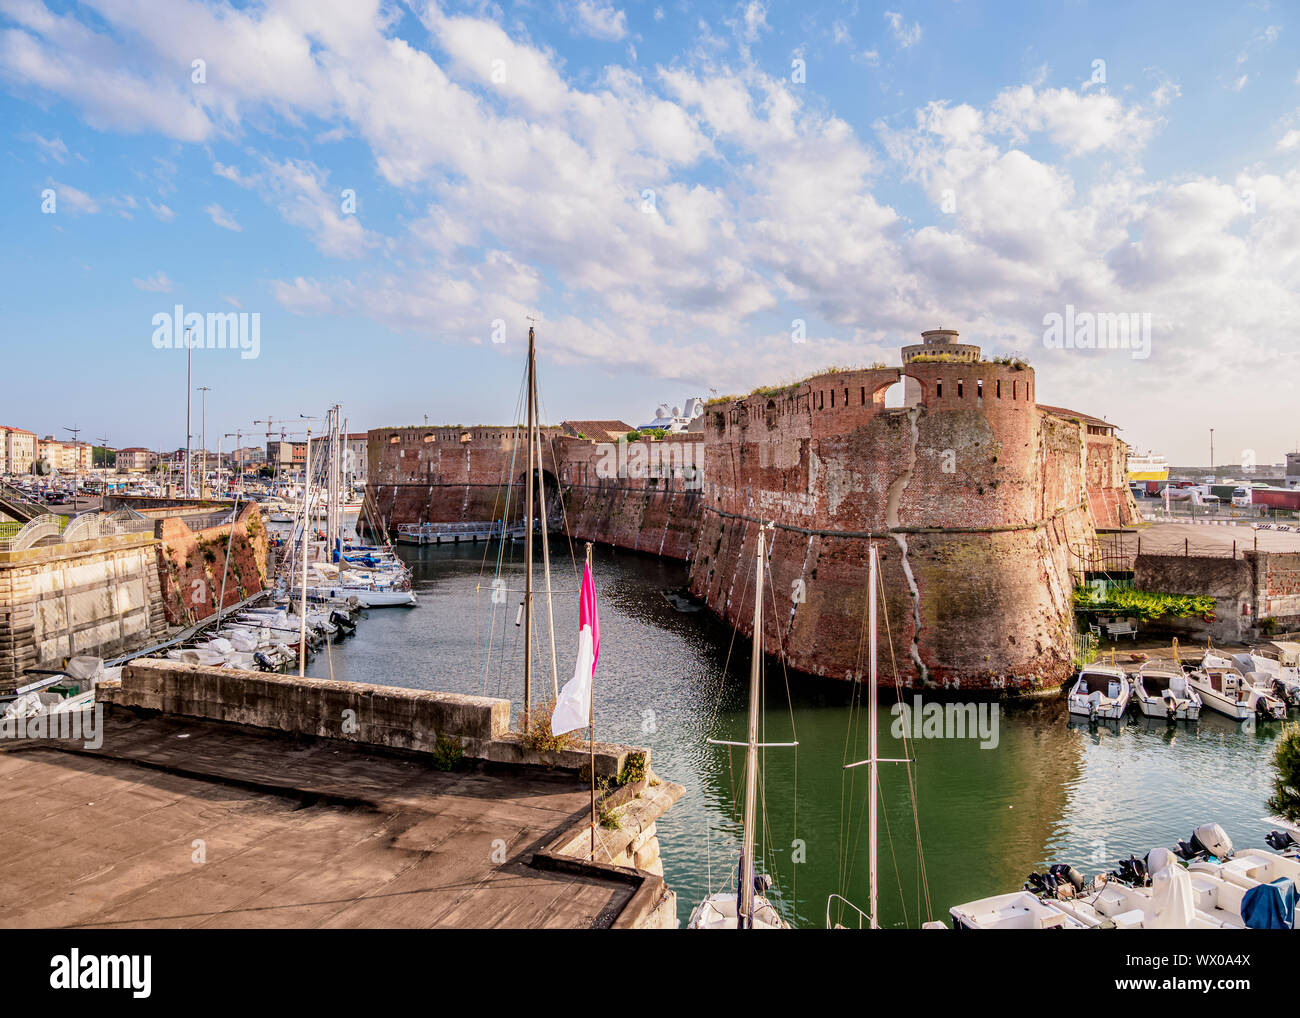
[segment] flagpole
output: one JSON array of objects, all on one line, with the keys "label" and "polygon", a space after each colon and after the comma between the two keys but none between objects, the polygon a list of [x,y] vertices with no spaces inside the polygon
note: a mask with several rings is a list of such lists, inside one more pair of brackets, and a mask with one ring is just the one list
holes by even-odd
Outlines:
[{"label": "flagpole", "polygon": [[[596,835],[595,772],[595,755],[594,750],[595,740],[594,717],[594,666],[589,699],[590,753],[589,765],[590,775],[590,794],[591,816],[590,822],[591,836],[591,850],[590,861],[594,862]],[[589,572],[591,568],[593,544],[586,541],[586,565]],[[593,590],[594,588],[594,573],[593,575]]]}]

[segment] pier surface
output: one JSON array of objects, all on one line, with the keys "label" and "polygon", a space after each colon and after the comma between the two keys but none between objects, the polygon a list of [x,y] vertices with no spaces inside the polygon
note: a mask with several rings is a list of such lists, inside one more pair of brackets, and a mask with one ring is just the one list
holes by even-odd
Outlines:
[{"label": "pier surface", "polygon": [[380,754],[330,740],[299,740],[274,732],[177,716],[143,716],[119,709],[106,713],[102,748],[87,750],[80,741],[0,742],[0,789],[9,819],[0,834],[0,927],[161,928],[271,927],[551,927],[581,928],[626,924],[638,898],[636,881],[578,867],[533,867],[531,857],[586,818],[589,790],[570,774],[435,771],[425,760]]}]

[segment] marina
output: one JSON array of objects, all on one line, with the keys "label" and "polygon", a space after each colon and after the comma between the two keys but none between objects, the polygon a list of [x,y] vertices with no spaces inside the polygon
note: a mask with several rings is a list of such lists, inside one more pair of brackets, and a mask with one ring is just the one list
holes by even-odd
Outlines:
[{"label": "marina", "polygon": [[[947,1013],[994,998],[1015,1008],[1278,1011],[1296,996],[1282,931],[1300,930],[1300,430],[1290,425],[1300,323],[1296,17],[1291,5],[1041,4],[1013,12],[981,0],[884,6],[732,0],[310,4],[295,0],[13,0],[0,4],[0,104],[5,124],[0,399],[0,924],[10,1001],[193,1009],[374,1010],[385,982],[412,983],[521,1010],[661,1007],[696,973],[840,988],[844,969]],[[1108,932],[1076,952],[1044,951],[1040,931]]]}]

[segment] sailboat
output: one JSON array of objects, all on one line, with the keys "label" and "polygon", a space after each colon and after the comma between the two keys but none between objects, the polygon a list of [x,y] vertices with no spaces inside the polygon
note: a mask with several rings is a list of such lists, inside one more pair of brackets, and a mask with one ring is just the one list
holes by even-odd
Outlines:
[{"label": "sailboat", "polygon": [[827,904],[826,921],[827,928],[844,928],[842,924],[832,919],[832,912],[838,907],[847,907],[858,914],[860,928],[862,924],[871,929],[878,929],[878,813],[879,789],[878,767],[880,763],[911,763],[910,758],[878,758],[878,691],[877,684],[878,666],[877,599],[879,584],[879,565],[877,548],[873,543],[869,548],[868,593],[869,680],[866,696],[868,707],[867,729],[868,733],[868,759],[843,765],[846,771],[865,765],[869,768],[868,831],[869,903],[865,912],[838,894],[830,894]]},{"label": "sailboat", "polygon": [[773,525],[760,525],[757,546],[756,585],[752,660],[750,677],[747,740],[743,743],[709,739],[712,745],[743,746],[746,751],[742,844],[737,870],[737,886],[735,891],[723,891],[710,894],[693,911],[688,922],[688,929],[786,929],[790,928],[763,892],[771,886],[771,877],[756,872],[754,853],[755,818],[757,799],[757,750],[761,747],[794,747],[797,743],[758,743],[758,730],[760,703],[760,673],[763,657],[762,643],[763,625],[763,582],[765,562],[765,531]]}]

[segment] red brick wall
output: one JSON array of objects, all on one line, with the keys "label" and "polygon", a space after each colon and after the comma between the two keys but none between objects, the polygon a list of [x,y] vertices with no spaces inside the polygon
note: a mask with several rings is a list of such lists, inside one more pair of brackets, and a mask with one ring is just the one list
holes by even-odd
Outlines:
[{"label": "red brick wall", "polygon": [[[545,463],[558,479],[570,531],[575,537],[689,561],[691,591],[743,632],[751,626],[757,520],[775,521],[764,642],[770,652],[781,649],[796,670],[837,677],[860,674],[868,543],[879,545],[892,644],[904,685],[1027,691],[1056,687],[1069,676],[1072,626],[1071,549],[1082,550],[1093,536],[1092,514],[1124,522],[1130,507],[1118,440],[1089,441],[1082,425],[1037,410],[1033,370],[994,363],[913,362],[904,370],[921,388],[920,406],[885,409],[884,392],[903,377],[903,369],[889,368],[826,374],[789,388],[707,407],[702,435],[677,436],[653,446],[686,443],[703,448],[704,486],[694,491],[683,477],[613,477],[600,463],[609,450],[577,438],[557,437],[547,444]],[[500,515],[501,490],[510,475],[521,481],[525,466],[510,463],[513,429],[406,429],[371,433],[372,492],[388,525],[425,520],[485,520]],[[892,683],[887,644],[882,644],[881,682]]]},{"label": "red brick wall", "polygon": [[232,528],[229,524],[193,532],[180,518],[168,518],[163,521],[159,558],[159,570],[164,608],[168,625],[189,625],[216,612],[222,593],[222,580],[228,540],[230,544],[229,570],[225,576],[225,606],[235,604],[269,585],[267,573],[267,538],[264,523],[256,504],[248,504]]}]

